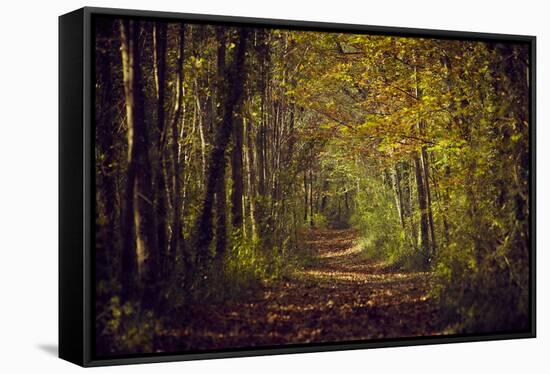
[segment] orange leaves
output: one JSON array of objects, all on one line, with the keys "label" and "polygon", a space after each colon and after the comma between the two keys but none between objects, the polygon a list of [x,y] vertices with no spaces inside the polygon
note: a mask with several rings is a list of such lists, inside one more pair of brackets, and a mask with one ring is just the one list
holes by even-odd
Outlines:
[{"label": "orange leaves", "polygon": [[352,230],[317,229],[302,232],[303,245],[316,255],[316,260],[304,269],[298,271],[285,281],[280,281],[269,284],[259,293],[238,301],[229,300],[219,305],[204,305],[203,310],[196,310],[189,326],[164,332],[167,338],[194,349],[207,349],[315,342],[332,342],[348,340],[432,335],[441,333],[436,329],[436,307],[428,295],[431,288],[430,274],[418,272],[400,272],[390,268],[386,264],[363,259],[360,246],[355,245],[356,232]]}]

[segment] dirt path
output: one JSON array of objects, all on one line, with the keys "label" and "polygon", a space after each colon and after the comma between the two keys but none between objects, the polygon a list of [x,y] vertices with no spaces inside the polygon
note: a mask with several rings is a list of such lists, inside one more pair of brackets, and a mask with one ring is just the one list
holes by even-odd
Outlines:
[{"label": "dirt path", "polygon": [[436,335],[435,322],[436,312],[433,300],[429,296],[430,284],[428,273],[406,272],[392,269],[383,263],[367,260],[361,255],[359,247],[355,243],[357,234],[352,230],[318,230],[308,231],[304,236],[313,256],[310,264],[294,273],[289,279],[271,284],[245,302],[226,303],[201,314],[194,319],[191,327],[182,328],[171,341],[171,346],[184,350],[195,350],[237,347],[264,346],[299,343],[345,341],[427,335]]}]

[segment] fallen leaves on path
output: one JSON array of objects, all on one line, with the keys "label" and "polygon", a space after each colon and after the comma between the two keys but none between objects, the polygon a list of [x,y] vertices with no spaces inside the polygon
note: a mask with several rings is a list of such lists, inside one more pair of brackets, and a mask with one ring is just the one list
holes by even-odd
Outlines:
[{"label": "fallen leaves on path", "polygon": [[201,312],[195,313],[189,326],[167,331],[160,339],[165,347],[175,350],[194,351],[214,349],[310,343],[332,342],[433,335],[439,334],[436,328],[436,307],[429,295],[431,287],[430,274],[425,272],[406,272],[393,269],[384,263],[365,259],[356,243],[356,234],[354,230],[342,230],[316,229],[304,233],[305,243],[316,258],[308,266],[298,270],[288,279],[268,284],[258,293],[243,301],[227,302],[221,305],[205,305]]}]

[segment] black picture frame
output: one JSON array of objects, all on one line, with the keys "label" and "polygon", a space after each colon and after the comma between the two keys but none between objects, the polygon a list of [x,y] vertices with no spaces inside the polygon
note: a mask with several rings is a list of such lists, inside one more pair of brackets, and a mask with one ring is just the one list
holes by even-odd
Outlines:
[{"label": "black picture frame", "polygon": [[[177,13],[150,11],[86,7],[59,17],[59,357],[82,366],[96,366],[266,355],[435,344],[526,338],[536,338],[536,174],[536,36],[511,35],[344,24]],[[94,194],[93,121],[93,87],[94,61],[92,20],[95,15],[181,21],[238,26],[277,27],[289,29],[347,32],[450,39],[528,43],[531,65],[529,72],[530,84],[529,150],[530,154],[530,214],[529,218],[530,236],[530,328],[523,332],[491,334],[457,335],[376,340],[357,342],[310,344],[300,344],[276,347],[235,349],[179,354],[146,354],[103,359],[98,359],[93,355],[94,324],[93,297]]]}]

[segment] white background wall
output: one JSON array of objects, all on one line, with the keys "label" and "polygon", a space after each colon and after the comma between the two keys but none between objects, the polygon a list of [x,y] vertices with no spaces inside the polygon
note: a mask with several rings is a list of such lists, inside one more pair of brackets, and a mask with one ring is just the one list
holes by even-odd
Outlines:
[{"label": "white background wall", "polygon": [[330,1],[266,0],[121,1],[34,1],[8,0],[3,3],[0,26],[0,372],[11,373],[40,371],[62,373],[77,371],[77,367],[56,358],[57,334],[57,94],[57,16],[85,5],[183,12],[395,26],[536,35],[538,39],[538,138],[538,249],[538,339],[353,351],[147,365],[94,369],[95,373],[185,372],[190,373],[277,373],[304,372],[331,373],[349,370],[353,372],[464,373],[468,372],[535,373],[548,369],[549,335],[549,257],[546,252],[549,236],[550,200],[546,194],[550,186],[550,176],[546,168],[550,161],[549,92],[550,44],[548,10],[543,8],[545,1],[496,1],[464,0],[448,2],[439,0],[367,1],[334,0]]}]

